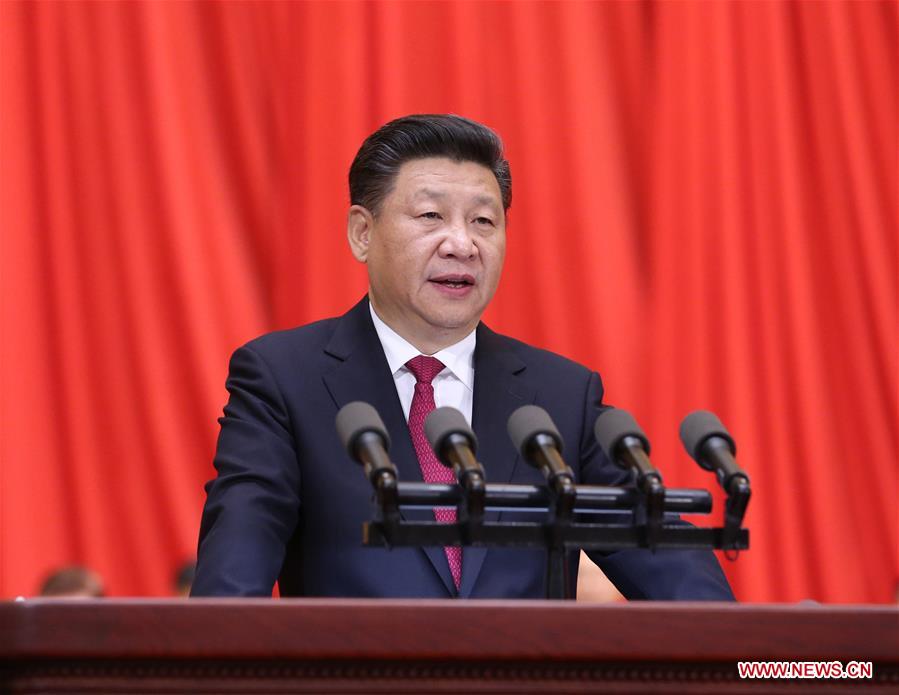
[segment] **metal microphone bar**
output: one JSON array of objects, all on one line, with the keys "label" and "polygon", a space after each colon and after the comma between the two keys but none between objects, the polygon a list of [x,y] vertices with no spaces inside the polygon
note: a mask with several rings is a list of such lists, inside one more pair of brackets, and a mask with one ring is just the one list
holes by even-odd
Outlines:
[{"label": "metal microphone bar", "polygon": [[[487,483],[486,487],[485,508],[489,511],[547,511],[551,498],[549,489],[540,486]],[[637,507],[641,499],[641,494],[633,488],[586,485],[576,485],[577,495],[574,512],[585,513],[608,511],[631,511]],[[398,482],[398,501],[401,508],[425,508],[457,506],[464,499],[464,491],[456,484],[448,484],[409,482]],[[698,489],[667,488],[665,492],[665,512],[704,514],[710,513],[712,508],[712,497],[709,491]]]},{"label": "metal microphone bar", "polygon": [[[369,546],[388,547],[468,545],[486,547],[546,547],[547,526],[537,523],[514,522],[508,523],[486,523],[469,530],[462,524],[403,521],[392,526],[374,522],[366,523],[363,528],[363,544]],[[581,548],[608,551],[649,546],[645,529],[631,526],[573,523],[559,530],[562,544],[568,548]],[[719,549],[725,547],[724,528],[701,528],[684,525],[662,525],[655,543],[658,549]],[[731,549],[742,550],[749,548],[749,533],[747,529],[739,529],[731,542]]]}]

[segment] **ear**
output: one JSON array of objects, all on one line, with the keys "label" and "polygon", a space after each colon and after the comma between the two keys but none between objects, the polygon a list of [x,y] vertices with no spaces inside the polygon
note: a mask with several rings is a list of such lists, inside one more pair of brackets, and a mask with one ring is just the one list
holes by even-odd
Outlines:
[{"label": "ear", "polygon": [[360,205],[352,205],[348,210],[347,235],[349,244],[354,257],[360,262],[365,263],[367,260],[370,238],[374,222],[371,212],[366,208]]}]

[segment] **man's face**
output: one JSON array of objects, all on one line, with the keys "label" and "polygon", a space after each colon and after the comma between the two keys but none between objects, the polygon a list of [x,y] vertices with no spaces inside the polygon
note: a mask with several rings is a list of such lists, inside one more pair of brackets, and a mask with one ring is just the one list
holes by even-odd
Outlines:
[{"label": "man's face", "polygon": [[505,252],[505,218],[499,186],[494,175],[488,168],[473,162],[456,162],[446,158],[426,158],[406,162],[400,168],[392,189],[383,201],[377,218],[359,206],[351,207],[349,222],[350,243],[356,257],[368,265],[371,300],[378,315],[395,330],[417,347],[433,352],[460,340],[476,327],[482,313],[495,293],[500,278]]}]

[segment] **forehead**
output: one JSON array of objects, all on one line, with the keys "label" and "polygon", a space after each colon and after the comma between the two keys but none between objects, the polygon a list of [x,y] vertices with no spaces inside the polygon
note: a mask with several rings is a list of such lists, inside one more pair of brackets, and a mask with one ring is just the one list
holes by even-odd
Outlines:
[{"label": "forehead", "polygon": [[391,192],[389,196],[399,201],[408,202],[421,198],[462,197],[472,197],[501,208],[501,194],[496,178],[490,169],[478,163],[469,161],[455,161],[448,158],[433,157],[411,160],[402,164],[398,172]]}]

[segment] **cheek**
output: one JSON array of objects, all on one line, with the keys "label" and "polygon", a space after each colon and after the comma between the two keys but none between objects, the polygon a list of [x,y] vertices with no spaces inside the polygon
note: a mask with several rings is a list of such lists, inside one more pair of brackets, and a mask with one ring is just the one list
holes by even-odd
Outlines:
[{"label": "cheek", "polygon": [[505,243],[503,239],[486,245],[483,250],[483,260],[485,265],[491,273],[499,275],[504,262],[505,250]]},{"label": "cheek", "polygon": [[426,275],[427,261],[427,255],[412,242],[403,244],[399,243],[382,244],[377,250],[373,249],[369,263],[369,270],[378,276],[378,285],[384,288],[389,288],[392,294],[413,295],[422,288],[422,277]]},{"label": "cheek", "polygon": [[371,247],[370,252],[373,262],[381,273],[394,275],[408,263],[407,250],[404,245],[393,240],[385,240]]},{"label": "cheek", "polygon": [[385,235],[381,238],[382,251],[387,254],[396,259],[402,259],[408,262],[427,241],[421,235],[409,230],[398,230],[391,234]]}]

